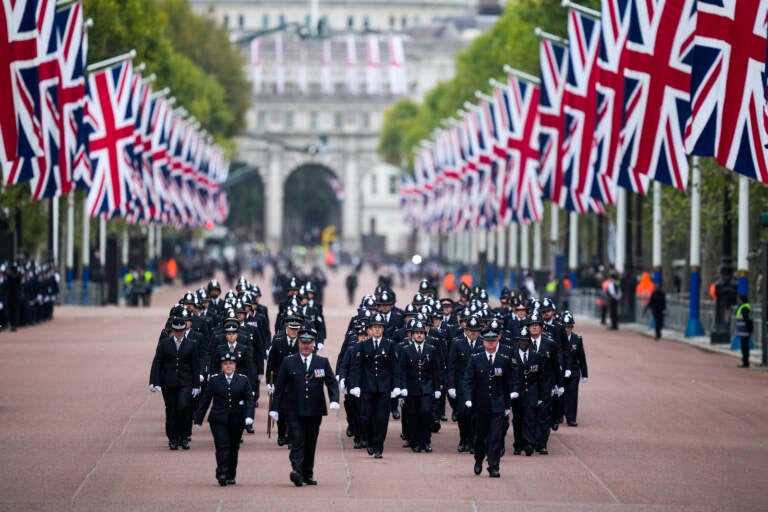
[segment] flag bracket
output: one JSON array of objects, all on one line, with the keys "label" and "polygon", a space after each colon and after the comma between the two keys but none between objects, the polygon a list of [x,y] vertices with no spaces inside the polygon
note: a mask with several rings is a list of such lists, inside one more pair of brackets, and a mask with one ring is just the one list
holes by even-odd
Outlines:
[{"label": "flag bracket", "polygon": [[518,78],[536,85],[540,85],[541,81],[538,77],[516,69],[508,65],[503,65],[503,71]]},{"label": "flag bracket", "polygon": [[601,16],[600,12],[590,8],[580,5],[569,0],[561,0],[561,6],[568,8],[585,15],[599,20]]},{"label": "flag bracket", "polygon": [[539,38],[548,40],[552,42],[560,44],[566,46],[569,44],[568,40],[556,35],[546,32],[539,27],[535,27],[534,32],[535,36],[539,37]]},{"label": "flag bracket", "polygon": [[136,55],[135,49],[133,49],[126,53],[92,64],[87,67],[87,71],[91,73],[101,69],[115,65],[134,58]]}]

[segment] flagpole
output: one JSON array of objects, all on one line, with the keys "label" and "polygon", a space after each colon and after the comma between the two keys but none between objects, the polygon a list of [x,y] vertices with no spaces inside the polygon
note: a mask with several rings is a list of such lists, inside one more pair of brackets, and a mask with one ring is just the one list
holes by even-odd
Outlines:
[{"label": "flagpole", "polygon": [[542,237],[541,222],[534,222],[534,227],[533,254],[533,270],[542,270]]},{"label": "flagpole", "polygon": [[541,81],[538,77],[516,69],[510,66],[505,64],[503,67],[503,71],[506,73],[524,81],[537,85],[540,85]]},{"label": "flagpole", "polygon": [[561,6],[567,8],[568,8],[585,15],[599,20],[601,16],[600,12],[584,6],[575,3],[570,0],[561,0]]},{"label": "flagpole", "polygon": [[624,274],[626,257],[626,236],[627,198],[627,190],[620,186],[618,189],[616,205],[616,235],[615,258],[615,269],[620,275]]},{"label": "flagpole", "polygon": [[653,226],[652,249],[653,282],[659,285],[662,283],[662,215],[661,211],[662,187],[660,181],[654,181],[653,188]]},{"label": "flagpole", "polygon": [[555,274],[559,240],[559,206],[553,201],[550,208],[550,244],[553,272]]},{"label": "flagpole", "polygon": [[112,66],[134,58],[137,54],[135,49],[133,49],[128,52],[108,59],[103,60],[93,64],[87,66],[87,72],[90,73],[94,72],[98,70]]},{"label": "flagpole", "polygon": [[520,268],[523,273],[530,272],[530,253],[529,246],[530,248],[529,237],[529,224],[522,224],[520,227]]},{"label": "flagpole", "polygon": [[685,337],[704,336],[704,327],[701,323],[700,315],[701,289],[701,170],[699,166],[699,157],[695,156],[691,158],[691,242],[689,260],[690,269],[688,307],[688,324],[685,328]]},{"label": "flagpole", "polygon": [[748,259],[749,237],[749,178],[743,175],[739,175],[739,199],[737,229],[737,291],[738,295],[748,295]]},{"label": "flagpole", "polygon": [[82,264],[82,299],[81,303],[84,305],[89,305],[88,290],[88,285],[90,277],[90,272],[89,268],[90,264],[90,218],[86,204],[86,200],[84,198],[83,203],[82,234],[81,258]]},{"label": "flagpole", "polygon": [[569,41],[566,39],[556,35],[546,32],[539,27],[535,27],[534,30],[534,35],[541,39],[545,39],[558,44],[565,46],[569,46]]},{"label": "flagpole", "polygon": [[577,285],[578,251],[578,224],[579,216],[577,212],[569,212],[569,268],[571,285],[575,288]]},{"label": "flagpole", "polygon": [[66,255],[66,267],[65,276],[69,302],[71,304],[75,302],[72,299],[72,295],[74,272],[73,273],[74,261],[74,195],[71,191],[67,196],[67,208]]}]

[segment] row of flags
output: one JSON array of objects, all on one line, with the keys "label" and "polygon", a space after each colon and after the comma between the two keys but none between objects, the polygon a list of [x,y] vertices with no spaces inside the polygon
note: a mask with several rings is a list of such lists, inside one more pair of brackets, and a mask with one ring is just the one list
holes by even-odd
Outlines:
[{"label": "row of flags", "polygon": [[[250,44],[250,57],[251,79],[254,95],[262,94],[265,90],[265,82],[274,86],[273,92],[280,94],[285,93],[287,76],[289,71],[299,93],[306,95],[311,91],[308,76],[318,76],[321,94],[334,94],[336,77],[344,77],[346,91],[351,94],[379,95],[385,93],[402,96],[408,92],[405,65],[405,55],[401,36],[393,35],[388,38],[387,45],[387,83],[382,77],[382,67],[379,35],[370,33],[364,37],[365,54],[364,71],[364,87],[361,92],[360,75],[357,51],[357,36],[349,34],[338,40],[327,38],[318,43],[301,39],[289,40],[297,58],[291,59],[290,70],[286,64],[286,40],[281,32],[271,37],[273,50],[270,60],[265,63],[264,54],[266,38],[254,38]],[[384,89],[386,82],[388,89]]]},{"label": "row of flags", "polygon": [[713,156],[722,166],[768,184],[768,113],[766,69],[768,58],[768,0],[601,0],[601,13],[573,5],[568,14],[568,41],[540,32],[540,77],[529,77],[510,68],[506,84],[497,84],[492,98],[482,95],[477,105],[466,105],[458,120],[452,118],[416,153],[413,178],[403,177],[401,204],[406,222],[432,233],[466,229],[504,227],[510,222],[526,223],[541,220],[542,201],[547,199],[569,211],[604,213],[604,207],[616,201],[618,186],[645,195],[652,180],[684,190],[688,182],[688,156]]},{"label": "row of flags", "polygon": [[223,222],[228,214],[228,197],[218,186],[227,179],[229,165],[221,149],[183,109],[174,109],[166,91],[152,92],[150,77],[144,79],[129,59],[113,59],[115,63],[93,72],[87,73],[87,34],[80,1],[58,9],[53,0],[0,0],[4,4],[0,16],[0,161],[5,186],[29,181],[33,200],[62,196],[77,188],[87,190],[86,208],[92,217],[123,217],[131,222],[158,223],[181,226],[204,225],[206,221]]}]

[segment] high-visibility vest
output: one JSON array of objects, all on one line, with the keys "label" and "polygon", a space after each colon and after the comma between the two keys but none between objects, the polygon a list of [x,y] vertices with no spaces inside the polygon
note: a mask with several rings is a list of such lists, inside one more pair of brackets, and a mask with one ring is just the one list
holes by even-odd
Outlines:
[{"label": "high-visibility vest", "polygon": [[750,318],[751,316],[751,306],[748,302],[746,303],[742,303],[737,309],[736,314],[735,331],[733,335],[743,337],[749,337],[751,333],[749,331],[745,320],[742,315],[744,310],[748,310]]},{"label": "high-visibility vest", "polygon": [[558,281],[557,279],[553,279],[547,283],[545,289],[548,294],[554,294],[557,290]]}]

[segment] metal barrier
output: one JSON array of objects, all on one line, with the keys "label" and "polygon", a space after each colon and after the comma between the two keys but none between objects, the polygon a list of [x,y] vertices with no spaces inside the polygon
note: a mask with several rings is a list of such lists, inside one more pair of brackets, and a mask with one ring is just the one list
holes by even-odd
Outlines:
[{"label": "metal barrier", "polygon": [[69,287],[67,283],[60,284],[60,304],[65,305],[99,306],[103,305],[107,292],[106,287],[106,283],[90,281],[86,290],[83,290],[82,281],[74,280]]}]

